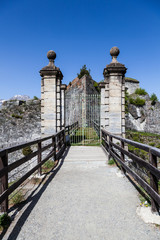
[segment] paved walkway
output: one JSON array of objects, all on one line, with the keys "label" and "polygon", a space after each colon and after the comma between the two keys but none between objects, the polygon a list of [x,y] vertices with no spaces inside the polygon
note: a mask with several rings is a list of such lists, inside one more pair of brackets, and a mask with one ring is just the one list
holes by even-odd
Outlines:
[{"label": "paved walkway", "polygon": [[153,226],[144,223],[136,214],[136,209],[139,203],[137,192],[127,178],[121,178],[116,175],[117,168],[106,165],[106,156],[100,147],[71,147],[61,167],[57,173],[50,176],[48,181],[42,187],[41,191],[35,194],[17,223],[4,238],[5,239],[46,240],[103,240],[156,240],[160,239],[160,231]]}]

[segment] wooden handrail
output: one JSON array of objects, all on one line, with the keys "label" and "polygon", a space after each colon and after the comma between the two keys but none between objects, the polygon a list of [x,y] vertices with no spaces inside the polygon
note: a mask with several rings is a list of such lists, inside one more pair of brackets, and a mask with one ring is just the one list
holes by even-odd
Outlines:
[{"label": "wooden handrail", "polygon": [[[31,175],[32,175],[37,169],[41,175],[41,167],[49,158],[54,157],[54,161],[60,158],[64,151],[66,146],[65,143],[65,129],[63,129],[55,134],[47,137],[37,139],[26,143],[20,144],[19,145],[7,148],[0,151],[0,176],[1,180],[0,197],[1,211],[3,212],[7,212],[8,208],[8,196],[17,188]],[[26,173],[19,179],[9,187],[8,186],[8,173],[35,157],[36,155],[37,157],[37,165],[35,166]],[[33,152],[26,156],[10,164],[8,164],[8,154],[15,151],[23,149],[25,147],[32,146],[33,144],[37,144],[37,151]],[[43,159],[42,158],[42,152],[50,148],[52,148],[47,156]],[[42,147],[42,142],[43,142],[48,140],[52,140],[51,144],[50,141],[46,146]]]},{"label": "wooden handrail", "polygon": [[[109,158],[112,157],[119,163],[124,173],[129,173],[135,180],[148,194],[151,198],[151,206],[152,212],[159,212],[160,204],[160,197],[158,189],[158,181],[160,178],[160,171],[157,167],[157,157],[160,157],[160,150],[154,147],[127,139],[114,135],[108,132],[104,129],[101,129],[102,137],[102,145],[104,149],[108,152]],[[127,161],[125,161],[125,156],[129,157],[132,161],[136,163],[141,167],[145,168],[149,173],[150,183],[147,182],[139,175],[132,169],[128,166]],[[133,153],[130,152],[126,149],[125,148],[124,143],[129,144],[135,147],[143,150],[149,153],[149,162],[146,161]],[[114,139],[119,140],[121,143],[121,147],[120,145],[115,143]]]}]

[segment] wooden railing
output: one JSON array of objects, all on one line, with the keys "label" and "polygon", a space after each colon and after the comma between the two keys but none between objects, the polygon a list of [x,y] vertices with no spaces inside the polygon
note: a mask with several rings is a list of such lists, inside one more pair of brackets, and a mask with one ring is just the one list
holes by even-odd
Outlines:
[{"label": "wooden railing", "polygon": [[[0,200],[1,208],[1,212],[7,212],[8,208],[8,196],[16,189],[30,176],[31,176],[37,169],[41,175],[41,168],[44,163],[53,156],[55,161],[56,160],[60,158],[64,151],[66,146],[65,145],[65,130],[62,130],[60,131],[54,135],[38,139],[22,144],[4,149],[0,151],[0,169],[1,191]],[[20,178],[15,181],[14,182],[9,188],[8,183],[8,174],[15,169],[32,159],[37,156],[37,164]],[[35,145],[37,146],[36,151],[32,152],[31,153],[12,163],[8,164],[8,154],[14,152],[18,150],[22,150],[26,147],[29,147]],[[49,147],[51,150],[46,154],[48,155],[43,158],[42,154],[45,150],[49,150]],[[42,143],[46,143],[46,145],[42,147]]]},{"label": "wooden railing", "polygon": [[[137,183],[143,188],[150,197],[151,201],[151,206],[152,212],[159,212],[160,204],[160,197],[158,187],[158,182],[160,178],[160,170],[158,170],[157,164],[157,160],[160,156],[160,150],[156,148],[127,139],[111,134],[105,130],[101,128],[102,138],[102,145],[105,150],[107,150],[109,157],[113,157],[115,161],[120,164],[121,168],[125,174],[127,173],[132,176]],[[127,144],[131,145],[142,150],[146,151],[148,154],[149,161],[148,162],[144,160],[138,156],[133,153],[129,152],[127,149]],[[132,161],[137,164],[140,168],[144,168],[149,174],[148,175],[148,179],[144,180],[140,174],[134,169],[130,167],[127,161]]]},{"label": "wooden railing", "polygon": [[76,129],[77,131],[78,125],[78,121],[76,121],[76,122],[72,124],[65,127],[65,131],[67,135],[72,135],[73,134]]},{"label": "wooden railing", "polygon": [[100,139],[100,123],[99,125],[96,121],[92,121],[93,127],[97,134]]}]

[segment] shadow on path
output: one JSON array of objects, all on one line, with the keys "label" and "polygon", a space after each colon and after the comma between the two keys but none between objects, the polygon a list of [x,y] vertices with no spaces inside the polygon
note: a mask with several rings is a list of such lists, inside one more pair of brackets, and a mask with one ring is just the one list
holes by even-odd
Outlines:
[{"label": "shadow on path", "polygon": [[[45,179],[48,176],[45,176],[43,180],[38,186],[29,196],[25,202],[25,204],[26,204],[30,203],[24,211],[18,220],[16,224],[9,235],[10,236],[6,239],[9,240],[13,240],[17,239],[18,236],[21,230],[21,229],[25,223],[25,222],[32,211],[38,202],[41,196],[55,176],[62,166],[65,158],[67,155],[70,147],[67,147],[61,159],[60,159],[58,164],[57,167],[50,171],[51,174],[42,187],[40,187]],[[25,207],[24,203],[22,207],[21,205],[18,210],[18,211],[22,210],[23,207]],[[5,232],[0,236],[0,239],[3,239]],[[34,195],[34,194],[39,187],[39,191]],[[17,214],[17,211],[16,212]]]}]

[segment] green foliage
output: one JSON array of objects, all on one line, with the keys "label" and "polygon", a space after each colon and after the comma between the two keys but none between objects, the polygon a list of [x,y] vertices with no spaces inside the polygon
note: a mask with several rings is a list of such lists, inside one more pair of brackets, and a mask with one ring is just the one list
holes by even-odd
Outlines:
[{"label": "green foliage", "polygon": [[155,104],[158,100],[158,99],[155,93],[153,93],[150,98],[151,102],[152,100],[151,104],[154,105],[155,105]]},{"label": "green foliage", "polygon": [[26,156],[32,153],[33,152],[30,146],[26,146],[28,147],[23,148],[22,152],[24,156]]},{"label": "green foliage", "polygon": [[38,100],[40,99],[36,96],[34,96],[33,98],[34,100]]},{"label": "green foliage", "polygon": [[144,90],[146,89],[138,88],[135,90],[135,94],[142,95],[147,95],[147,92]]},{"label": "green foliage", "polygon": [[23,118],[21,115],[13,114],[11,116],[18,119],[18,118],[21,119]]},{"label": "green foliage", "polygon": [[14,191],[11,195],[11,203],[14,205],[21,203],[23,200],[24,202],[24,195],[22,191],[23,190],[18,190]]},{"label": "green foliage", "polygon": [[83,77],[85,75],[90,76],[90,68],[88,71],[86,65],[83,65],[81,69],[80,68],[80,73],[78,74],[77,75],[79,79]]},{"label": "green foliage", "polygon": [[95,81],[94,80],[94,84],[93,84],[95,88],[97,91],[98,92],[100,92],[100,89],[97,82]]},{"label": "green foliage", "polygon": [[114,165],[115,163],[114,159],[112,157],[109,161],[108,159],[108,165]]},{"label": "green foliage", "polygon": [[155,146],[157,144],[154,142],[150,142],[149,145],[151,146]]},{"label": "green foliage", "polygon": [[10,225],[11,221],[10,215],[9,217],[7,214],[8,213],[5,213],[1,215],[0,218],[0,226],[4,228],[6,228]]},{"label": "green foliage", "polygon": [[145,99],[142,99],[138,97],[136,99],[130,98],[129,100],[130,104],[132,104],[136,106],[144,106],[145,104]]},{"label": "green foliage", "polygon": [[159,142],[156,146],[156,148],[160,148],[160,144]]},{"label": "green foliage", "polygon": [[49,160],[44,163],[42,167],[42,171],[46,173],[47,172],[53,168],[55,164],[55,162],[54,161],[49,159]]}]

